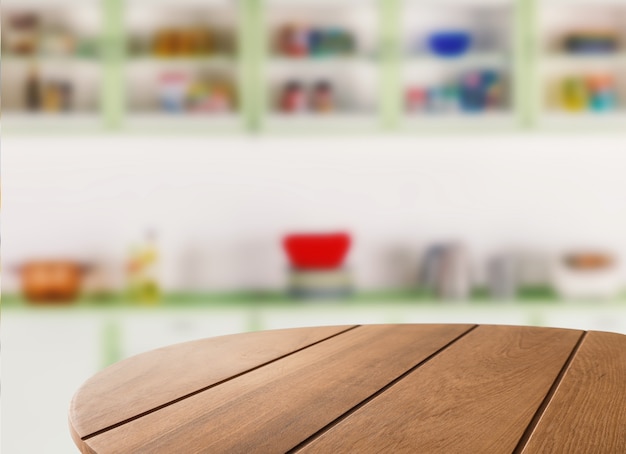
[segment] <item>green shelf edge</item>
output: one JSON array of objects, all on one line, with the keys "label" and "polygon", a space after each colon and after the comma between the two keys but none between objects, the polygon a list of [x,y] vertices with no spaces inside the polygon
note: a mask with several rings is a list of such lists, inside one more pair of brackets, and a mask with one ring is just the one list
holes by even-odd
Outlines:
[{"label": "green shelf edge", "polygon": [[112,294],[100,296],[83,296],[72,302],[35,304],[29,302],[19,294],[3,295],[0,307],[4,310],[100,310],[133,309],[140,310],[192,308],[213,309],[239,308],[243,309],[325,307],[365,308],[382,304],[433,307],[488,307],[492,308],[513,307],[531,308],[538,305],[549,305],[555,307],[610,307],[622,305],[626,306],[626,294],[611,301],[602,301],[584,300],[571,302],[562,300],[550,289],[542,287],[519,290],[516,298],[509,301],[502,301],[491,298],[485,289],[476,289],[469,299],[449,301],[439,299],[431,293],[417,290],[400,290],[356,293],[351,296],[339,299],[293,299],[284,292],[277,291],[267,292],[192,293],[168,293],[157,301],[145,302],[133,302],[123,294]]}]

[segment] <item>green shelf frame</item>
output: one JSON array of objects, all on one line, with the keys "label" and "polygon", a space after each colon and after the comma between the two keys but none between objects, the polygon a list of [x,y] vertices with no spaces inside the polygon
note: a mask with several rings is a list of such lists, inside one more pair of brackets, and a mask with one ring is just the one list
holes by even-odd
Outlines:
[{"label": "green shelf frame", "polygon": [[125,87],[124,78],[125,56],[124,47],[125,43],[124,22],[124,0],[104,0],[103,5],[104,15],[102,48],[104,52],[103,57],[103,79],[101,97],[100,101],[106,130],[113,131],[118,129],[122,126],[125,113]]},{"label": "green shelf frame", "polygon": [[379,0],[380,34],[381,59],[380,98],[383,127],[386,131],[393,131],[399,129],[402,116],[402,92],[401,87],[402,83],[401,76],[403,55],[401,49],[402,36],[399,25],[402,15],[402,0]]},{"label": "green shelf frame", "polygon": [[[515,131],[519,132],[542,130],[539,123],[542,113],[542,90],[540,71],[542,56],[538,22],[539,0],[511,0],[514,17],[512,35],[513,48],[511,70],[513,85],[511,89],[513,118],[504,125],[486,118],[450,123],[428,119],[420,125],[417,119],[406,124],[409,116],[404,113],[403,85],[403,65],[407,62],[402,47],[403,35],[401,24],[405,0],[370,0],[378,13],[379,52],[377,66],[379,84],[378,93],[378,113],[361,128],[346,125],[330,128],[313,121],[303,127],[289,124],[275,129],[269,126],[270,115],[266,83],[266,70],[270,53],[268,35],[266,31],[266,17],[271,0],[241,0],[232,3],[236,11],[238,48],[236,54],[239,120],[233,127],[221,127],[219,122],[212,124],[209,117],[205,123],[195,121],[186,123],[183,118],[166,125],[147,122],[145,127],[129,125],[126,98],[126,65],[133,60],[126,55],[125,11],[132,0],[100,0],[102,20],[102,42],[104,51],[101,58],[102,74],[99,115],[100,126],[84,131],[78,130],[73,122],[59,119],[52,131],[33,122],[26,127],[13,127],[4,123],[4,132],[11,134],[47,132],[70,134],[85,132],[118,133],[195,133],[213,135],[221,133],[249,134],[296,133],[310,132],[327,134],[353,132],[389,133],[412,132],[419,134],[465,132],[494,133]],[[605,132],[608,128],[600,127],[600,131]],[[621,133],[626,129],[617,127]]]}]

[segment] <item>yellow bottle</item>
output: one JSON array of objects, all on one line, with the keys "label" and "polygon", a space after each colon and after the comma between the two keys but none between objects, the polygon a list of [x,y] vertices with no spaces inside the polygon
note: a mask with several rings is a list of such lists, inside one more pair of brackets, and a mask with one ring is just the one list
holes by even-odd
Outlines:
[{"label": "yellow bottle", "polygon": [[142,244],[131,249],[130,257],[127,268],[128,278],[128,289],[129,297],[135,302],[147,304],[154,304],[160,300],[161,294],[159,282],[158,269],[159,256],[156,244],[156,234],[152,231],[148,231]]},{"label": "yellow bottle", "polygon": [[573,112],[579,112],[584,111],[588,108],[589,102],[589,94],[585,83],[583,79],[578,77],[571,77],[564,80],[562,84],[561,97],[563,108],[568,111]]}]

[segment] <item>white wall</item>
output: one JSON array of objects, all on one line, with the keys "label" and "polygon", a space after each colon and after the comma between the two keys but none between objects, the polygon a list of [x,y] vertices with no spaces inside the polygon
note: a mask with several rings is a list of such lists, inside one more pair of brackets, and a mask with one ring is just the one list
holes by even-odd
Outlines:
[{"label": "white wall", "polygon": [[[146,226],[155,226],[160,235],[164,284],[169,289],[225,290],[244,287],[280,287],[285,281],[285,260],[278,244],[281,234],[291,229],[346,228],[355,234],[356,244],[349,260],[361,287],[377,288],[411,282],[420,250],[428,241],[451,238],[467,240],[478,263],[488,253],[501,246],[518,245],[551,251],[577,244],[607,245],[626,255],[626,136],[581,135],[577,136],[533,135],[442,137],[408,137],[378,136],[319,138],[253,137],[194,138],[117,136],[53,137],[7,137],[2,140],[2,261],[5,268],[31,257],[62,255],[103,263],[107,282],[121,284],[121,267],[129,245]],[[3,292],[15,289],[16,281],[3,272]]]}]

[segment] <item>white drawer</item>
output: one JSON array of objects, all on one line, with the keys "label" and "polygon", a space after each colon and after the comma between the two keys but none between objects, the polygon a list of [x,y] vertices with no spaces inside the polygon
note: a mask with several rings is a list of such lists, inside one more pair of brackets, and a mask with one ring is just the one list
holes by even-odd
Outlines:
[{"label": "white drawer", "polygon": [[173,344],[210,337],[239,333],[247,331],[248,327],[246,312],[242,311],[220,311],[213,310],[205,312],[183,311],[175,311],[159,313],[149,313],[131,314],[123,316],[120,321],[121,349],[121,357],[123,358],[147,351]]}]

